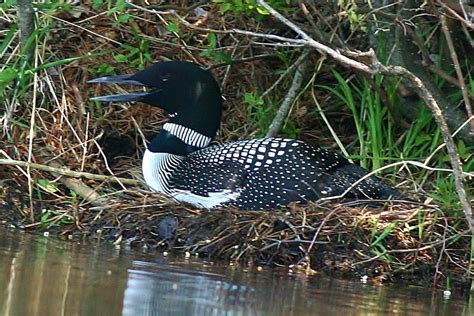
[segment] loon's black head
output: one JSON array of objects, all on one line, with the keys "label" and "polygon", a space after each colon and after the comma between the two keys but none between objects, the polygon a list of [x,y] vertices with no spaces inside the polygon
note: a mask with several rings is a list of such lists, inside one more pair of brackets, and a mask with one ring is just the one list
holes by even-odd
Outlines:
[{"label": "loon's black head", "polygon": [[148,87],[149,91],[96,97],[91,100],[117,102],[125,102],[138,101],[162,108],[170,114],[170,122],[190,128],[206,136],[213,138],[219,127],[222,110],[222,100],[219,86],[210,71],[202,69],[199,65],[190,62],[176,61],[169,61],[155,64],[135,74],[114,76],[97,78],[89,81],[89,83],[121,83]]}]

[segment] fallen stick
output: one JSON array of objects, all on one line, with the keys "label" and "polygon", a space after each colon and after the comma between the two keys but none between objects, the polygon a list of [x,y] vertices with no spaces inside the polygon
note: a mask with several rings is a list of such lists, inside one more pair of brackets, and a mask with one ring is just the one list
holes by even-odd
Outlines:
[{"label": "fallen stick", "polygon": [[82,178],[92,180],[101,181],[105,181],[117,183],[121,182],[121,183],[135,186],[140,184],[141,182],[133,179],[121,178],[114,176],[101,175],[85,172],[80,172],[71,170],[66,168],[58,167],[54,167],[42,164],[34,163],[29,163],[29,162],[11,159],[0,159],[0,165],[10,165],[22,167],[29,167],[34,169],[46,171],[57,174],[74,178]]}]

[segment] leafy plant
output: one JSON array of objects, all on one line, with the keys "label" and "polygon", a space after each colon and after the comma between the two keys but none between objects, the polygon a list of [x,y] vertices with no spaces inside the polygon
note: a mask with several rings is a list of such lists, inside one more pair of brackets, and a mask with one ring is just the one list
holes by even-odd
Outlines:
[{"label": "leafy plant", "polygon": [[372,239],[370,243],[370,249],[374,254],[387,262],[392,262],[393,258],[388,254],[387,255],[387,250],[386,246],[383,241],[388,237],[393,234],[395,230],[398,226],[398,222],[394,222],[390,223],[379,233],[377,231],[378,227],[380,227],[379,223],[375,222],[373,227],[372,234]]},{"label": "leafy plant", "polygon": [[136,69],[143,69],[146,65],[152,61],[152,59],[149,47],[149,42],[142,38],[137,38],[138,47],[127,44],[123,44],[122,47],[125,50],[121,53],[114,55],[114,59],[118,62],[127,64],[127,67],[132,67]]},{"label": "leafy plant", "polygon": [[[256,16],[260,18],[263,16],[269,15],[269,13],[266,9],[261,6],[257,4],[256,0],[213,0],[212,2],[219,4],[219,10],[221,13],[225,13],[229,11],[235,14],[240,14],[251,15]],[[291,0],[270,0],[266,2],[275,9],[283,12],[287,12],[292,11],[290,4]]]},{"label": "leafy plant", "polygon": [[73,217],[65,213],[46,209],[42,211],[42,214],[40,218],[40,226],[44,229],[46,229],[52,227],[58,227],[66,225],[68,225],[74,222],[74,221]]},{"label": "leafy plant", "polygon": [[269,121],[270,114],[273,112],[271,108],[264,105],[264,100],[260,95],[255,92],[246,92],[244,95],[244,101],[247,105],[247,115],[249,119],[253,122],[256,127],[259,136],[264,136],[269,125],[271,121]]},{"label": "leafy plant", "polygon": [[[116,68],[111,65],[107,63],[102,63],[90,69],[90,72],[95,75],[102,75],[107,76],[116,74]],[[116,56],[113,57],[116,58]]]},{"label": "leafy plant", "polygon": [[202,57],[208,57],[215,61],[216,62],[223,62],[230,63],[231,61],[231,57],[227,52],[220,50],[218,50],[217,43],[217,37],[215,33],[209,33],[207,37],[208,45],[207,49],[200,53],[201,58]]},{"label": "leafy plant", "polygon": [[[261,137],[265,136],[272,121],[275,115],[276,110],[276,106],[269,100],[268,104],[265,104],[265,102],[261,96],[255,92],[246,92],[244,95],[244,101],[247,105],[247,116],[254,125],[253,129],[257,130],[256,137]],[[289,118],[287,118],[282,128],[281,133],[287,137],[293,138],[297,138],[298,131],[296,123]]]},{"label": "leafy plant", "polygon": [[47,179],[38,179],[37,181],[37,185],[42,189],[46,191],[46,192],[53,193],[57,192],[58,190],[57,186],[53,183],[52,183]]},{"label": "leafy plant", "polygon": [[338,6],[341,7],[341,11],[344,11],[346,14],[347,20],[350,24],[351,29],[354,30],[359,27],[362,31],[366,31],[367,28],[365,24],[366,24],[366,19],[364,14],[361,14],[357,12],[358,6],[356,1],[352,0],[338,0]]}]

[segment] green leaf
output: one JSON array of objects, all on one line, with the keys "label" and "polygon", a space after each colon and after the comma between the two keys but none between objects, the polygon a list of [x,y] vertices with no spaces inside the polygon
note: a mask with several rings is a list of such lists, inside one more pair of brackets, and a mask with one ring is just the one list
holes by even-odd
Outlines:
[{"label": "green leaf", "polygon": [[215,33],[209,33],[207,39],[210,47],[212,48],[216,48],[217,44],[217,38]]},{"label": "green leaf", "polygon": [[92,72],[97,75],[114,75],[115,73],[115,69],[113,66],[103,63],[105,64],[101,64],[94,69],[93,70]]},{"label": "green leaf", "polygon": [[207,49],[199,53],[199,56],[202,57],[207,57],[211,56],[211,50],[209,49]]},{"label": "green leaf", "polygon": [[466,146],[462,140],[461,139],[458,143],[458,152],[460,157],[463,158],[467,156],[466,153],[467,155],[467,150]]},{"label": "green leaf", "polygon": [[50,183],[50,181],[46,179],[38,179],[37,182],[38,185],[46,191],[52,193],[54,193],[58,191],[58,189],[55,184]]},{"label": "green leaf", "polygon": [[259,14],[264,15],[268,15],[270,14],[265,8],[258,6],[257,5],[256,9]]},{"label": "green leaf", "polygon": [[28,123],[24,123],[20,121],[18,121],[14,119],[10,118],[9,121],[11,123],[20,127],[25,128],[29,128],[29,124]]},{"label": "green leaf", "polygon": [[228,11],[232,9],[232,4],[228,3],[222,3],[224,4],[220,5],[219,12],[223,14]]},{"label": "green leaf", "polygon": [[129,14],[123,14],[118,17],[118,22],[121,23],[128,23],[131,17],[131,15]]},{"label": "green leaf", "polygon": [[6,68],[4,71],[0,72],[0,91],[3,91],[8,84],[14,80],[18,78],[18,74],[16,70],[12,68]]},{"label": "green leaf", "polygon": [[46,222],[49,218],[51,214],[51,212],[49,211],[44,211],[42,215],[41,214],[41,219],[40,221],[42,225],[46,223]]},{"label": "green leaf", "polygon": [[128,5],[125,0],[118,0],[115,6],[115,9],[118,11],[124,11],[127,7]]},{"label": "green leaf", "polygon": [[179,28],[178,25],[174,24],[169,24],[165,26],[166,30],[168,30],[170,32],[175,32],[175,33],[179,32]]},{"label": "green leaf", "polygon": [[244,95],[244,102],[250,105],[251,106],[260,106],[264,104],[263,98],[261,96],[257,96],[255,93],[251,92],[246,92]]},{"label": "green leaf", "polygon": [[95,10],[97,10],[103,5],[104,1],[102,0],[93,0],[92,7]]},{"label": "green leaf", "polygon": [[128,57],[122,54],[118,54],[114,56],[114,59],[118,62],[126,62],[128,61]]}]

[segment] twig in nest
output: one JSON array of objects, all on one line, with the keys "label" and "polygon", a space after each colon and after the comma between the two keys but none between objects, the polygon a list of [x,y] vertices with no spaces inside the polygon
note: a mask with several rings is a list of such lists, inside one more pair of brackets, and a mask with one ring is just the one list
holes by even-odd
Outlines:
[{"label": "twig in nest", "polygon": [[21,161],[12,159],[0,159],[0,165],[10,165],[22,167],[29,167],[34,169],[46,171],[57,174],[70,177],[77,178],[82,178],[91,180],[112,182],[125,184],[135,186],[139,185],[140,181],[132,179],[120,178],[115,176],[111,176],[101,175],[85,172],[79,172],[75,171],[65,168],[59,168],[37,163],[30,163],[25,161]]},{"label": "twig in nest", "polygon": [[[62,183],[70,190],[74,192],[80,196],[88,202],[95,206],[102,206],[107,204],[108,200],[106,197],[101,196],[96,190],[85,184],[79,179],[72,178],[67,176],[61,176],[58,180]],[[53,160],[48,163],[48,167],[60,169],[64,169],[61,164]],[[58,176],[59,174],[55,172],[50,171],[53,175]]]}]

